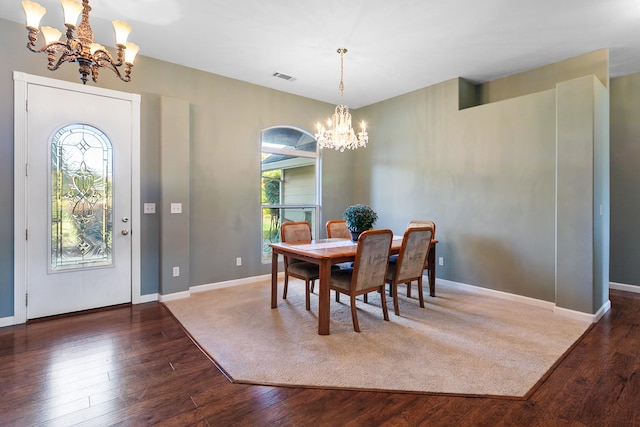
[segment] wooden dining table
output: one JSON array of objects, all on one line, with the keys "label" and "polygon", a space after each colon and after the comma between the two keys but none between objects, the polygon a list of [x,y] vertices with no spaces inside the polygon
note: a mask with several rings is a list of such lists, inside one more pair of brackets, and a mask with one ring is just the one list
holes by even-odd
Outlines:
[{"label": "wooden dining table", "polygon": [[[330,335],[330,288],[331,266],[337,264],[354,261],[357,249],[357,243],[347,239],[331,238],[333,239],[321,239],[303,243],[288,243],[280,242],[271,244],[272,252],[271,304],[272,309],[277,308],[278,296],[278,256],[282,255],[319,265],[319,278],[318,329],[318,335]],[[432,240],[428,263],[429,267],[429,281],[430,295],[435,297],[435,247],[438,240]],[[403,237],[394,235],[391,248],[391,254],[396,254],[400,251]]]}]

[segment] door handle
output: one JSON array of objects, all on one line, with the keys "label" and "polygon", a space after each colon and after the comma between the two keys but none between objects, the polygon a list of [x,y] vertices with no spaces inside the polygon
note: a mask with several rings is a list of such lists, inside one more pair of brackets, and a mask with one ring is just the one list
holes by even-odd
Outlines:
[{"label": "door handle", "polygon": [[129,230],[125,229],[124,228],[121,232],[121,234],[126,236],[127,235],[129,234]]}]

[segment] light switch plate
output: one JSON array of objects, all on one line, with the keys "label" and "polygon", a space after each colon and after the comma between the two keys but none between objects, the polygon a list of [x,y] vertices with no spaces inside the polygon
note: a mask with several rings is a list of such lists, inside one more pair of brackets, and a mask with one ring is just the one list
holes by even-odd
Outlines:
[{"label": "light switch plate", "polygon": [[144,214],[155,214],[156,212],[156,207],[155,203],[144,203]]},{"label": "light switch plate", "polygon": [[177,214],[182,213],[182,203],[171,203],[171,213],[173,214]]}]

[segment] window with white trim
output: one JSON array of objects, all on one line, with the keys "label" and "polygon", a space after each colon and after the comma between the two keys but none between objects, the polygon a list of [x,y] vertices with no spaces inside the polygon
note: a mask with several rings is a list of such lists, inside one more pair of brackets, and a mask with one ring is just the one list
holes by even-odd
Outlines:
[{"label": "window with white trim", "polygon": [[262,262],[271,262],[271,243],[280,241],[280,225],[287,221],[306,221],[311,224],[313,236],[315,239],[318,232],[319,200],[318,189],[319,175],[317,142],[312,134],[300,128],[289,126],[275,126],[261,131],[261,153],[262,237]]}]

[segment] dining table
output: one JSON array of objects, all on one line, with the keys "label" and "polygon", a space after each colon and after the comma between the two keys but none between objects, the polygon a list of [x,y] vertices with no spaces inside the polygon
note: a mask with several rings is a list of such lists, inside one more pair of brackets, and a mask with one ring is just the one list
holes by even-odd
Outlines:
[{"label": "dining table", "polygon": [[[339,238],[313,240],[309,242],[295,242],[289,243],[285,242],[271,243],[272,253],[271,302],[271,309],[277,308],[278,298],[278,259],[279,255],[293,258],[319,265],[319,272],[318,335],[330,335],[330,282],[332,265],[355,261],[357,249],[357,243],[349,239]],[[433,239],[429,250],[428,261],[429,270],[428,275],[430,295],[435,296],[436,251],[435,248],[438,241]],[[402,244],[403,236],[394,235],[391,247],[390,254],[399,254]]]}]

